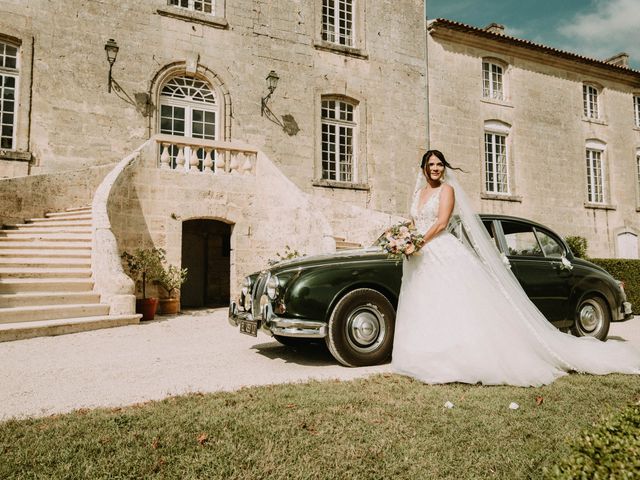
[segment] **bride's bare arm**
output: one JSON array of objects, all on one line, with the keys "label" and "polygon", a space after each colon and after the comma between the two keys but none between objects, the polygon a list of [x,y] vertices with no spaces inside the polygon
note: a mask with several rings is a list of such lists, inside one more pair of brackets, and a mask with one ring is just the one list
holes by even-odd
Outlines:
[{"label": "bride's bare arm", "polygon": [[455,204],[455,197],[453,188],[449,184],[444,184],[442,187],[437,219],[434,223],[424,235],[423,245],[428,242],[447,227]]}]

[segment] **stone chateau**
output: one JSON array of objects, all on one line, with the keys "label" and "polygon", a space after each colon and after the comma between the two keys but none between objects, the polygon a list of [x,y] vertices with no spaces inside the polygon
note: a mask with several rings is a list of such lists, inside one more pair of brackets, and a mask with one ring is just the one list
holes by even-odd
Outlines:
[{"label": "stone chateau", "polygon": [[640,73],[629,68],[627,54],[618,54],[605,61],[588,58],[506,35],[501,25],[479,28],[447,20],[430,20],[428,27],[429,143],[442,149],[453,163],[468,171],[461,179],[481,212],[501,213],[529,218],[549,226],[564,236],[580,235],[588,239],[590,256],[638,258],[640,226]]},{"label": "stone chateau", "polygon": [[592,256],[637,256],[640,156],[640,73],[626,67],[624,56],[603,62],[506,36],[498,25],[484,29],[445,20],[424,21],[424,1],[356,0],[239,0],[142,0],[130,3],[108,0],[0,0],[0,191],[0,223],[11,227],[0,232],[0,324],[10,325],[4,339],[23,337],[48,322],[50,334],[73,330],[88,322],[134,322],[135,285],[122,271],[120,253],[153,245],[166,249],[169,263],[190,269],[180,297],[184,306],[225,305],[245,276],[290,249],[307,254],[335,251],[336,247],[370,243],[385,226],[406,214],[419,158],[427,146],[442,149],[452,162],[468,171],[461,179],[480,211],[521,215],[549,225],[562,234],[587,236]]},{"label": "stone chateau", "polygon": [[[189,268],[188,280],[181,290],[184,306],[226,305],[244,277],[290,249],[307,254],[331,251],[350,242],[368,244],[407,207],[408,194],[426,135],[426,25],[423,1],[373,1],[149,0],[118,2],[112,0],[26,1],[0,0],[0,116],[1,120],[0,183],[0,223],[18,227],[3,232],[1,241],[0,293],[10,297],[3,306],[21,310],[19,321],[46,318],[47,302],[59,302],[59,291],[82,287],[83,297],[71,290],[64,300],[96,318],[104,312],[90,309],[89,292],[97,293],[111,316],[133,313],[133,282],[123,274],[119,253],[153,245],[166,249],[169,263]],[[44,214],[84,207],[64,223]]]}]

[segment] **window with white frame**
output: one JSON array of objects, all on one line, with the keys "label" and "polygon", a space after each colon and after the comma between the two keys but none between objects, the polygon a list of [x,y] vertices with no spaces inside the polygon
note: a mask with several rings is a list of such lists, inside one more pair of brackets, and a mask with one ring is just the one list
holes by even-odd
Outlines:
[{"label": "window with white frame", "polygon": [[[190,77],[174,77],[163,86],[160,93],[159,120],[159,131],[164,134],[214,140],[218,139],[219,123],[219,105],[214,90],[204,81]],[[170,152],[172,169],[176,167],[175,162],[178,148],[172,145]],[[199,151],[198,156],[202,162],[203,152]],[[189,152],[185,150],[185,157]]]},{"label": "window with white frame", "polygon": [[355,105],[345,100],[337,99],[321,99],[321,142],[322,164],[322,179],[353,183],[357,183],[356,156],[356,142],[357,124],[355,120]]},{"label": "window with white frame", "polygon": [[16,139],[17,94],[19,72],[18,51],[18,47],[14,45],[0,41],[0,149],[10,150],[15,149]]},{"label": "window with white frame", "polygon": [[322,39],[326,41],[350,47],[354,46],[354,4],[356,0],[323,0],[322,5]]},{"label": "window with white frame", "polygon": [[195,11],[215,15],[215,0],[168,0],[168,5],[178,6],[179,7]]},{"label": "window with white frame", "polygon": [[584,117],[591,119],[598,119],[600,115],[599,112],[599,92],[597,87],[593,85],[587,84],[583,84],[583,109]]},{"label": "window with white frame", "polygon": [[636,127],[640,127],[640,95],[634,95],[634,100],[633,98],[634,104],[634,115],[635,125]]},{"label": "window with white frame", "polygon": [[499,121],[485,121],[484,146],[485,192],[493,194],[510,194],[509,181],[509,164],[507,143],[509,131],[509,126]]},{"label": "window with white frame", "polygon": [[601,204],[605,203],[605,185],[604,178],[605,174],[604,167],[604,149],[600,148],[597,146],[587,146],[586,151],[587,185],[587,199],[589,203]]},{"label": "window with white frame", "polygon": [[483,60],[483,97],[491,99],[501,100],[505,100],[504,87],[504,68],[497,63],[487,60]]}]

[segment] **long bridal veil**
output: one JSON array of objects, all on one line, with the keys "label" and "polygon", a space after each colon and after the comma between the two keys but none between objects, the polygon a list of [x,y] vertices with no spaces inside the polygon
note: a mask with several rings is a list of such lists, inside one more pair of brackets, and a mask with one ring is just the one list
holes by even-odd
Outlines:
[{"label": "long bridal veil", "polygon": [[[520,322],[530,337],[529,342],[533,348],[540,349],[546,352],[546,360],[552,369],[566,372],[573,371],[597,374],[603,374],[616,372],[640,374],[640,351],[625,342],[613,341],[602,342],[592,337],[576,337],[559,331],[548,321],[530,300],[505,262],[506,258],[499,251],[470,202],[451,169],[446,169],[446,182],[453,187],[455,194],[454,216],[458,217],[466,236],[476,255],[495,283],[494,295],[503,297],[510,304],[513,315],[509,318],[503,319],[504,322]],[[414,192],[425,184],[424,176],[420,170]],[[459,302],[464,302],[465,298],[460,298]]]}]

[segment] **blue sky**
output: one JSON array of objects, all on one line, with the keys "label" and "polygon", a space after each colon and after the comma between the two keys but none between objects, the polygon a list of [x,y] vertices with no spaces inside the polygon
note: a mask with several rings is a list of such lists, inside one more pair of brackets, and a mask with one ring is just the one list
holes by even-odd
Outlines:
[{"label": "blue sky", "polygon": [[630,55],[630,67],[640,71],[640,0],[464,0],[427,0],[427,15],[428,19],[445,18],[479,27],[483,27],[493,22],[505,25],[507,34],[594,58],[605,59],[623,51]]}]

